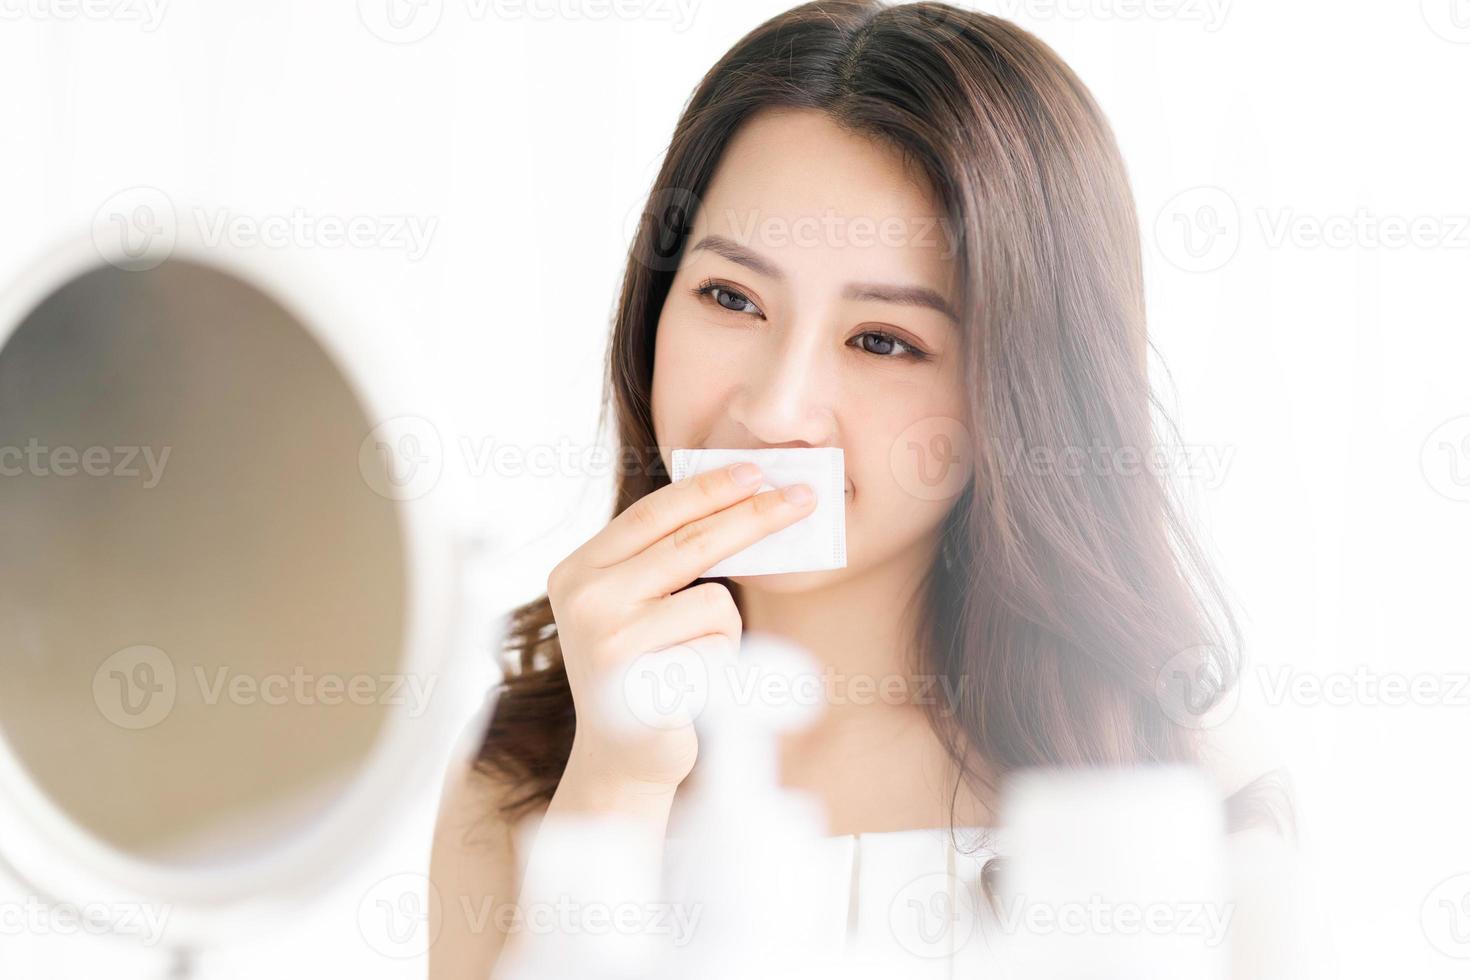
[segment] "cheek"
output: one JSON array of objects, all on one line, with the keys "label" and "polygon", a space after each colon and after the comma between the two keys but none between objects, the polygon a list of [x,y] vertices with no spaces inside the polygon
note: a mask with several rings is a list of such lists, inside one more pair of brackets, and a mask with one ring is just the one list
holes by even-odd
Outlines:
[{"label": "cheek", "polygon": [[656,336],[652,393],[652,412],[656,436],[662,445],[690,445],[694,434],[712,420],[706,418],[721,404],[724,392],[738,375],[739,369],[728,346],[719,345],[718,334],[671,313],[660,319]]},{"label": "cheek", "polygon": [[[848,454],[848,465],[864,512],[882,515],[880,521],[898,533],[915,529],[926,529],[942,517],[966,488],[973,471],[974,439],[968,428],[962,394],[948,389],[910,390],[881,401],[881,406],[857,421],[860,445]],[[891,410],[897,404],[907,409],[900,414]]]}]

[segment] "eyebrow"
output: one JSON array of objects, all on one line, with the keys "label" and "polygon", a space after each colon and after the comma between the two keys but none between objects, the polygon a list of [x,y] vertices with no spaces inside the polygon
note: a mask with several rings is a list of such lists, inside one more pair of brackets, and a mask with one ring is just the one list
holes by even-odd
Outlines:
[{"label": "eyebrow", "polygon": [[[920,286],[871,283],[849,283],[844,286],[842,294],[844,299],[860,301],[875,301],[933,309],[944,315],[952,325],[958,325],[959,317],[946,299],[933,289]],[[708,250],[778,282],[784,282],[786,277],[783,271],[762,256],[739,243],[719,235],[706,235],[690,251]]]}]

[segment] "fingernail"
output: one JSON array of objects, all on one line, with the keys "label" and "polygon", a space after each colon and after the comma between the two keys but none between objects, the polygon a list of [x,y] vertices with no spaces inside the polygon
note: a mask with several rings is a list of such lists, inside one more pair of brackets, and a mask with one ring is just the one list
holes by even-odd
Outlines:
[{"label": "fingernail", "polygon": [[806,484],[794,484],[783,488],[781,492],[784,499],[793,504],[804,504],[813,499],[814,495],[810,486]]},{"label": "fingernail", "polygon": [[752,463],[744,462],[731,467],[731,475],[738,484],[745,486],[754,486],[762,480],[762,472],[759,467]]}]

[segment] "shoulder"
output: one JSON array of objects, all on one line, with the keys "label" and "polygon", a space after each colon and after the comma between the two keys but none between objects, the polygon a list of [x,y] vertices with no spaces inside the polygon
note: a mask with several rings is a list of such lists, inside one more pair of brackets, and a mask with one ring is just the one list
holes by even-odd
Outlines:
[{"label": "shoulder", "polygon": [[507,822],[501,815],[501,807],[508,798],[506,787],[477,768],[473,758],[456,760],[448,767],[442,784],[434,837],[434,846],[467,851],[488,851],[508,848],[511,844]]},{"label": "shoulder", "polygon": [[523,822],[505,818],[501,808],[509,798],[507,787],[476,768],[473,756],[455,759],[447,769],[440,798],[430,854],[430,980],[489,975],[505,941],[519,878],[518,839]]}]

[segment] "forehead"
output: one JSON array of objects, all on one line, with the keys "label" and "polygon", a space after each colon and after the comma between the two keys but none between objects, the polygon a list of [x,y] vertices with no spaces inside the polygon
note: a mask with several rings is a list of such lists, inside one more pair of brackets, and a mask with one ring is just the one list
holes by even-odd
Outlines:
[{"label": "forehead", "polygon": [[728,237],[770,258],[784,270],[805,276],[901,278],[949,293],[953,264],[940,210],[923,177],[906,164],[898,150],[878,140],[842,129],[826,114],[812,110],[777,109],[761,111],[743,124],[726,148],[691,227],[691,242],[710,234]]}]

